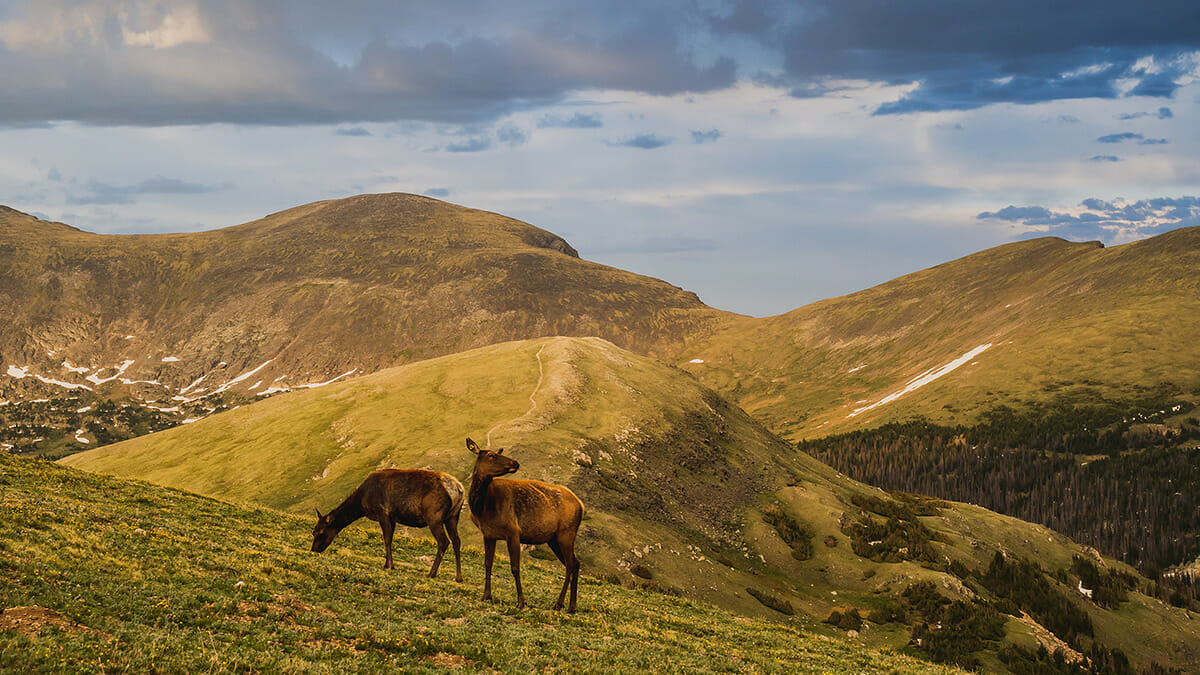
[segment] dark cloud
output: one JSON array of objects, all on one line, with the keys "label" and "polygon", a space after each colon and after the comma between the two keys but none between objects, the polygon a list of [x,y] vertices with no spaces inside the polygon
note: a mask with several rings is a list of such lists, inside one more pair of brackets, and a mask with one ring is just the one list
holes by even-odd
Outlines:
[{"label": "dark cloud", "polygon": [[1164,145],[1169,143],[1168,139],[1162,138],[1147,138],[1139,140],[1138,145]]},{"label": "dark cloud", "polygon": [[[917,88],[903,98],[880,107],[877,114],[975,108],[997,102],[1030,103],[1073,98],[1117,98],[1125,95],[1170,97],[1181,80],[1195,65],[1178,57],[1200,49],[1200,12],[1188,0],[1148,0],[1140,3],[1020,0],[1002,3],[986,0],[884,2],[880,0],[814,0],[799,3],[799,17],[781,42],[786,72],[801,84],[825,78],[917,83]],[[1122,88],[1127,81],[1133,84],[1131,92]]]},{"label": "dark cloud", "polygon": [[655,149],[663,147],[672,143],[672,138],[661,137],[656,134],[651,133],[649,134],[641,134],[634,137],[609,143],[610,145],[617,146],[630,147],[642,149]]},{"label": "dark cloud", "polygon": [[722,137],[723,135],[721,131],[715,128],[707,131],[703,131],[693,130],[690,132],[693,142],[697,144],[711,143],[716,141]]},{"label": "dark cloud", "polygon": [[528,140],[528,134],[520,128],[511,124],[506,124],[497,130],[496,135],[498,141],[510,147],[515,147],[525,144]]},{"label": "dark cloud", "polygon": [[537,124],[539,128],[599,128],[604,126],[602,119],[597,114],[584,114],[576,111],[573,116],[569,118],[564,118],[548,114],[539,119]]},{"label": "dark cloud", "polygon": [[1129,132],[1124,132],[1102,136],[1097,138],[1097,142],[1111,144],[1121,143],[1128,140],[1141,140],[1145,137],[1142,134]]},{"label": "dark cloud", "polygon": [[[1200,50],[1200,14],[1193,0],[1102,1],[980,0],[755,0],[702,4],[691,0],[531,0],[525,3],[433,3],[363,0],[350,9],[335,4],[240,0],[234,12],[224,3],[197,3],[191,15],[166,2],[155,12],[130,12],[118,3],[16,0],[0,12],[0,126],[43,125],[63,120],[103,125],[237,124],[341,124],[409,120],[468,124],[495,121],[510,113],[559,102],[574,92],[606,88],[665,96],[725,89],[744,76],[781,86],[797,97],[832,96],[850,81],[916,84],[911,92],[874,110],[877,115],[976,108],[995,103],[1031,103],[1072,98],[1171,97],[1197,66],[1192,54]],[[566,120],[546,118],[547,126],[589,128],[599,125],[597,117],[578,114]],[[783,68],[765,69],[777,59]]]},{"label": "dark cloud", "polygon": [[1119,200],[1107,201],[1095,198],[1086,199],[1080,204],[1085,210],[1078,213],[1057,212],[1040,206],[1017,207],[1009,206],[994,212],[984,212],[977,215],[978,220],[996,219],[1007,221],[1029,228],[1033,232],[1077,239],[1098,239],[1110,242],[1119,236],[1125,240],[1133,236],[1148,236],[1180,228],[1200,225],[1200,197],[1187,196],[1176,198],[1159,198],[1127,202]]},{"label": "dark cloud", "polygon": [[1120,162],[1121,158],[1117,156],[1113,155],[1095,155],[1088,160],[1092,162],[1103,163],[1113,163]]},{"label": "dark cloud", "polygon": [[431,188],[424,191],[424,195],[437,198],[444,198],[449,196],[452,192],[447,188]]},{"label": "dark cloud", "polygon": [[489,122],[515,111],[559,101],[572,92],[590,89],[616,89],[660,95],[710,91],[732,86],[737,76],[735,61],[720,54],[697,55],[689,42],[698,23],[688,18],[697,12],[686,0],[658,4],[540,1],[528,7],[491,8],[484,3],[427,8],[426,3],[366,1],[353,10],[258,0],[244,0],[233,13],[220,3],[197,3],[195,16],[174,15],[169,4],[150,21],[132,25],[134,13],[103,3],[73,3],[66,0],[25,0],[0,13],[0,126],[66,120],[103,125],[151,125],[229,123],[276,125],[411,120],[458,123]]},{"label": "dark cloud", "polygon": [[1011,205],[995,212],[984,212],[979,214],[977,218],[982,219],[986,219],[990,218],[1011,221],[1034,220],[1046,218],[1050,216],[1050,212],[1046,209],[1042,207],[1017,207]]},{"label": "dark cloud", "polygon": [[113,185],[93,180],[87,183],[82,194],[67,194],[66,203],[72,205],[127,204],[135,203],[137,196],[153,194],[186,195],[211,193],[224,189],[232,189],[232,185],[225,185],[217,187],[193,183],[173,178],[157,177],[132,185]]},{"label": "dark cloud", "polygon": [[1170,107],[1161,107],[1155,112],[1146,112],[1126,113],[1118,115],[1117,119],[1125,121],[1139,119],[1152,116],[1161,119],[1170,119],[1175,117]]},{"label": "dark cloud", "polygon": [[367,137],[372,136],[371,132],[360,126],[356,126],[352,127],[344,127],[338,128],[335,132],[336,135],[352,137]]}]

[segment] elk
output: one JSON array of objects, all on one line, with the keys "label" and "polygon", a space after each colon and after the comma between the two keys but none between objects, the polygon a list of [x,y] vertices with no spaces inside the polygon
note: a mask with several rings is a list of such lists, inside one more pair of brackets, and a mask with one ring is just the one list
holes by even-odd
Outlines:
[{"label": "elk", "polygon": [[439,547],[428,576],[435,578],[448,545],[453,544],[456,568],[456,581],[462,582],[458,522],[464,495],[463,485],[450,474],[427,470],[384,469],[372,472],[344,502],[326,515],[317,510],[318,520],[313,531],[312,551],[319,553],[326,549],[342,529],[363,516],[380,523],[385,544],[385,569],[394,569],[392,550],[393,533],[396,523],[410,527],[429,527]]},{"label": "elk", "polygon": [[471,518],[484,537],[485,577],[483,600],[491,601],[491,573],[497,540],[506,541],[517,594],[517,608],[523,608],[525,603],[520,576],[520,544],[547,544],[566,568],[564,582],[554,609],[561,610],[569,586],[570,596],[567,612],[574,614],[580,565],[574,551],[574,544],[584,511],[583,504],[573,492],[564,486],[533,480],[517,480],[498,478],[519,470],[519,462],[502,455],[503,449],[495,451],[480,449],[472,439],[466,438],[467,449],[476,455],[468,495]]}]

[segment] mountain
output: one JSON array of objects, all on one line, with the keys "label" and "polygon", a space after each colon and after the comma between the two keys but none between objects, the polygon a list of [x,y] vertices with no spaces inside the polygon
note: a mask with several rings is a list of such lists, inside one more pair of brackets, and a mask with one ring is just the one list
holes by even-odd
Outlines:
[{"label": "mountain", "polygon": [[[863,291],[761,320],[720,312],[675,286],[580,260],[562,239],[524,223],[411,195],[373,195],[306,205],[233,228],[186,235],[102,236],[0,210],[0,294],[13,310],[0,318],[0,424],[4,450],[56,457],[103,445],[64,461],[221,497],[304,513],[336,504],[372,467],[432,465],[463,476],[470,462],[462,438],[512,447],[528,475],[570,484],[591,508],[581,544],[586,565],[611,579],[715,602],[744,614],[824,617],[870,646],[903,647],[933,659],[996,670],[1036,670],[1039,644],[1114,671],[1125,657],[1142,667],[1196,663],[1198,587],[1183,571],[1152,569],[1194,559],[1200,449],[1190,437],[1196,429],[1199,229],[1183,230],[1115,248],[1044,238],[991,249]],[[1137,566],[1151,578],[1049,530],[953,500],[982,504],[1049,525]]]},{"label": "mountain", "polygon": [[[93,234],[3,208],[0,212],[0,302],[9,309],[0,318],[0,399],[24,406],[10,414],[9,427],[20,431],[5,444],[53,456],[166,427],[275,392],[309,387],[391,366],[508,340],[555,335],[598,336],[646,354],[670,354],[725,315],[668,283],[578,259],[576,251],[557,235],[509,218],[413,195],[385,194],[313,203],[234,227],[188,234],[120,236]],[[98,410],[106,399],[118,407]]]},{"label": "mountain", "polygon": [[[752,418],[680,370],[592,338],[548,338],[500,344],[384,370],[317,389],[287,393],[176,428],[70,456],[60,462],[92,471],[140,478],[210,496],[306,514],[335,505],[373,468],[433,466],[466,479],[473,459],[464,446],[466,435],[506,451],[521,462],[520,476],[567,484],[580,495],[589,510],[577,546],[587,574],[702,600],[745,614],[788,620],[789,615],[826,617],[869,647],[909,648],[929,658],[997,670],[1023,659],[1036,661],[1038,644],[1100,664],[1127,658],[1140,667],[1177,666],[1200,660],[1200,619],[1148,596],[1150,581],[1052,531],[970,506],[877,490],[847,478],[775,436]],[[466,518],[460,528],[466,542],[478,545],[480,537]]]},{"label": "mountain", "polygon": [[971,423],[993,407],[1095,397],[1123,403],[1156,396],[1164,400],[1197,400],[1200,385],[1200,239],[1200,228],[1186,228],[1116,247],[1043,238],[1001,246],[894,280],[861,292],[816,303],[773,318],[732,320],[713,337],[684,350],[681,366],[786,437],[797,441],[921,416],[938,422]]}]

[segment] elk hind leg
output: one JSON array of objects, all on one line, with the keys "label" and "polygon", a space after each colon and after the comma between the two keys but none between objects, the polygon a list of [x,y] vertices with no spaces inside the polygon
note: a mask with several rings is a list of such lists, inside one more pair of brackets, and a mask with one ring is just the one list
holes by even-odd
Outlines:
[{"label": "elk hind leg", "polygon": [[556,538],[549,541],[549,545],[565,568],[564,582],[554,609],[560,611],[563,607],[569,587],[570,597],[567,613],[574,613],[576,604],[577,586],[580,564],[573,551],[574,537],[562,537],[563,542]]},{"label": "elk hind leg", "polygon": [[435,578],[446,551],[450,542],[442,522],[431,522],[429,528],[437,543],[437,552],[428,575],[431,578]]}]

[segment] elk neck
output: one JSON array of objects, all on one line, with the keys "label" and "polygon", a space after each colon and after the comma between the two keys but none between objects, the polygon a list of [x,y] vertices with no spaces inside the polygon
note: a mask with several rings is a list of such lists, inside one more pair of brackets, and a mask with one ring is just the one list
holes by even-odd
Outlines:
[{"label": "elk neck", "polygon": [[481,475],[477,472],[472,472],[471,479],[468,495],[468,502],[472,513],[478,514],[482,514],[485,510],[488,500],[488,492],[493,480],[492,476]]},{"label": "elk neck", "polygon": [[329,526],[339,531],[358,519],[364,517],[365,513],[362,502],[361,488],[353,493],[337,507],[330,512],[327,516],[329,520]]}]

